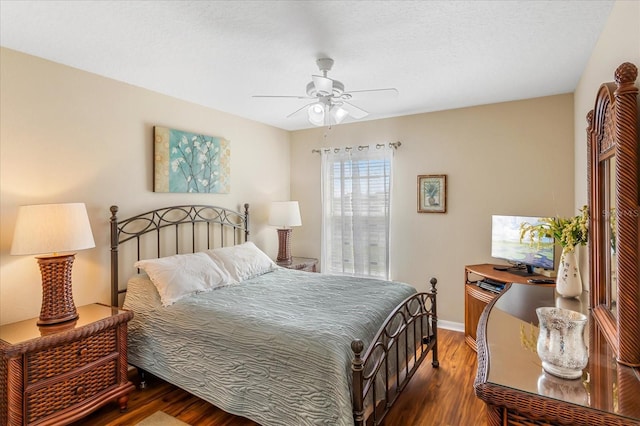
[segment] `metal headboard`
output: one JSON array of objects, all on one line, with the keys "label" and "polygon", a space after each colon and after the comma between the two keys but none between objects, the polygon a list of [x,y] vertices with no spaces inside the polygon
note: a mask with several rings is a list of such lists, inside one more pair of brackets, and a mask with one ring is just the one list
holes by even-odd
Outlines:
[{"label": "metal headboard", "polygon": [[[173,227],[175,239],[175,249],[169,254],[177,254],[187,252],[196,252],[199,247],[198,240],[204,241],[203,249],[228,246],[248,241],[249,235],[249,204],[244,204],[244,213],[221,207],[205,205],[189,205],[165,207],[134,216],[120,221],[117,216],[118,206],[111,206],[110,228],[111,242],[111,303],[114,307],[119,305],[119,296],[127,291],[119,286],[119,246],[129,241],[136,241],[136,260],[140,260],[142,253],[142,237],[151,233],[155,233],[155,257],[161,257],[163,249],[166,250],[163,237],[165,233],[160,231]],[[182,227],[190,224],[192,229],[186,231],[192,246],[187,250],[181,236],[185,231]],[[215,241],[216,235],[219,235],[219,241]]]}]

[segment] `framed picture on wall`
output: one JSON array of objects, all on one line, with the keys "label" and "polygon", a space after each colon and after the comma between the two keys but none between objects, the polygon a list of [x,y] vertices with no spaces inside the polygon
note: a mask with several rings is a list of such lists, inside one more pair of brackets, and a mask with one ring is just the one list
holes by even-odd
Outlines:
[{"label": "framed picture on wall", "polygon": [[417,180],[417,195],[418,213],[446,213],[447,190],[446,179],[446,175],[441,174],[439,175],[418,175]]},{"label": "framed picture on wall", "polygon": [[226,194],[230,193],[230,150],[229,141],[223,138],[198,134],[175,129],[154,126],[154,192],[191,193],[209,193]]}]

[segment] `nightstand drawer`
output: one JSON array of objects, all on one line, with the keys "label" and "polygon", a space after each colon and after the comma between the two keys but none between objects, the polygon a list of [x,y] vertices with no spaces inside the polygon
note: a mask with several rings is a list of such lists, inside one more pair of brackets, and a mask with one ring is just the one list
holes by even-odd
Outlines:
[{"label": "nightstand drawer", "polygon": [[114,358],[105,363],[74,377],[67,377],[47,386],[40,386],[36,385],[28,387],[25,393],[25,404],[26,420],[28,424],[44,418],[79,403],[96,395],[108,388],[117,384],[117,377],[118,359]]},{"label": "nightstand drawer", "polygon": [[61,344],[46,350],[27,354],[27,385],[33,384],[40,380],[53,377],[71,371],[109,355],[117,350],[116,329],[107,329],[97,334],[79,340]]}]

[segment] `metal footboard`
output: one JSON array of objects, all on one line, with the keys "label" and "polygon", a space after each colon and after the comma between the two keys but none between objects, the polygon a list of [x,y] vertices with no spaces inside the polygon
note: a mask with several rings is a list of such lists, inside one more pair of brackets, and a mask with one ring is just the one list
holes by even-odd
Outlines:
[{"label": "metal footboard", "polygon": [[380,425],[397,398],[429,352],[432,352],[432,366],[436,369],[439,365],[437,354],[437,341],[436,278],[430,278],[431,287],[429,292],[415,294],[402,301],[387,318],[363,355],[364,345],[361,340],[354,340],[351,345],[354,355],[352,362],[353,382],[352,388],[354,421],[356,426]]}]

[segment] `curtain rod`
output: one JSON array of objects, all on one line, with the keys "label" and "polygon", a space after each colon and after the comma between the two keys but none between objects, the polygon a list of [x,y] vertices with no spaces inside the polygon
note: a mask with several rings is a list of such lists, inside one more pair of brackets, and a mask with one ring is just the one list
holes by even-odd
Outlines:
[{"label": "curtain rod", "polygon": [[[333,148],[312,149],[312,153],[322,153],[322,151],[329,152],[332,150],[336,153],[343,149],[347,151],[351,150],[355,148],[361,151],[365,149],[369,149],[371,147],[368,145],[362,145],[355,147]],[[389,147],[396,149],[401,146],[401,141],[396,141],[398,142],[388,144]],[[385,146],[385,144],[376,144],[375,147],[379,149]]]}]

